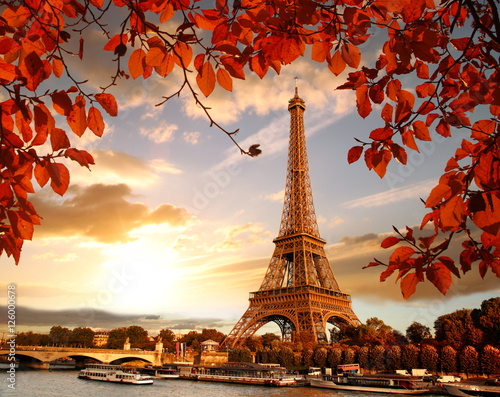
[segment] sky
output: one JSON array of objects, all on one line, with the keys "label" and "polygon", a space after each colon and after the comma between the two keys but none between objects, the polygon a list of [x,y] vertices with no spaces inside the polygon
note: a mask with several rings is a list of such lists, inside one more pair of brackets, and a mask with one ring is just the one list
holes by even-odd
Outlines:
[{"label": "sky", "polygon": [[[25,243],[19,265],[5,255],[1,256],[0,305],[7,305],[7,285],[16,285],[17,331],[47,332],[54,325],[108,329],[133,325],[143,326],[153,336],[165,327],[181,333],[211,327],[227,334],[247,309],[249,293],[258,290],[272,255],[282,213],[286,173],[289,124],[288,101],[294,96],[296,76],[300,97],[307,103],[304,117],[311,182],[317,219],[329,261],[342,292],[352,295],[352,308],[362,322],[375,316],[402,333],[415,320],[433,329],[436,317],[459,309],[479,307],[482,301],[500,295],[499,281],[489,273],[481,280],[476,268],[455,282],[444,297],[428,282],[419,285],[411,299],[404,300],[394,276],[382,283],[378,280],[383,268],[361,269],[373,259],[387,260],[389,251],[380,249],[380,242],[392,233],[393,225],[400,229],[419,225],[426,212],[420,198],[425,199],[443,171],[445,164],[464,135],[460,132],[447,140],[437,135],[432,142],[418,142],[420,153],[410,151],[406,167],[393,161],[382,180],[362,162],[347,164],[347,150],[356,144],[355,138],[366,140],[371,130],[382,125],[377,112],[363,121],[357,114],[353,92],[334,89],[345,81],[346,72],[336,78],[324,65],[311,61],[308,53],[293,64],[282,68],[280,76],[271,71],[262,79],[248,73],[245,81],[235,80],[232,94],[218,87],[204,102],[215,121],[229,131],[240,130],[235,138],[243,148],[259,143],[263,154],[253,158],[243,155],[224,133],[212,126],[190,96],[184,93],[159,107],[162,97],[175,92],[181,75],[176,70],[167,80],[154,77],[123,80],[110,91],[117,98],[120,113],[114,119],[105,115],[106,131],[100,140],[88,130],[81,138],[71,137],[72,146],[90,151],[96,162],[90,171],[70,162],[71,186],[62,198],[46,186],[30,198],[43,219],[32,240]],[[87,37],[83,62],[69,60],[76,75],[85,77],[90,91],[107,84],[113,72],[112,54],[91,50],[104,47],[103,37],[95,32]],[[362,61],[368,63],[378,56],[375,47],[365,46]],[[279,332],[278,326],[272,323],[259,332]],[[457,257],[456,245],[448,255]],[[0,332],[5,329],[6,320],[0,324]],[[53,112],[58,123],[65,121]]]}]

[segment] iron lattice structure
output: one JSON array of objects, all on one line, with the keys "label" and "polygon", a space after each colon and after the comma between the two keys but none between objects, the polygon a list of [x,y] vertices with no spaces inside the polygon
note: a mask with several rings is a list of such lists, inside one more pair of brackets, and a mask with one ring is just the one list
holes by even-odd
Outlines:
[{"label": "iron lattice structure", "polygon": [[274,241],[275,249],[263,281],[258,292],[250,292],[249,307],[227,337],[224,343],[229,348],[236,346],[251,336],[264,325],[270,322],[276,322],[281,329],[283,341],[295,341],[304,333],[311,334],[316,342],[327,341],[326,328],[328,322],[333,324],[346,323],[359,326],[360,321],[352,310],[350,295],[341,292],[325,253],[324,249],[325,241],[320,237],[314,208],[307,155],[303,115],[305,111],[305,102],[299,97],[297,87],[288,107],[291,117],[286,186],[284,205],[279,234]]}]

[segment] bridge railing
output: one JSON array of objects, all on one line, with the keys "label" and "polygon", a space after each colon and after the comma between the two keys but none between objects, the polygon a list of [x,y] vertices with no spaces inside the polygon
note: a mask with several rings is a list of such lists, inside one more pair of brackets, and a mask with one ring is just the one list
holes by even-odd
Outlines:
[{"label": "bridge railing", "polygon": [[72,352],[91,353],[114,354],[121,354],[144,355],[154,355],[160,352],[154,351],[133,350],[111,349],[102,349],[88,348],[66,347],[40,346],[16,346],[16,351],[30,351],[63,352]]}]

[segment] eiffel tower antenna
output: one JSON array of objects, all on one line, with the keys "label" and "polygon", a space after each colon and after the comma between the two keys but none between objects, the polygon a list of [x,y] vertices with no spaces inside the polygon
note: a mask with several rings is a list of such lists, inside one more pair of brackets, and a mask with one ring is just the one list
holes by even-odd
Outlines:
[{"label": "eiffel tower antenna", "polygon": [[264,325],[274,321],[281,329],[283,341],[295,342],[305,334],[311,335],[316,342],[327,341],[326,327],[327,323],[335,324],[346,323],[357,326],[361,323],[352,310],[350,295],[341,292],[325,253],[324,249],[325,241],[320,236],[314,208],[307,154],[303,115],[306,109],[305,102],[299,97],[296,77],[295,95],[289,102],[288,109],[291,116],[286,185],[283,210],[278,237],[274,239],[275,249],[259,291],[250,293],[249,307],[222,344],[230,348],[242,343]]}]

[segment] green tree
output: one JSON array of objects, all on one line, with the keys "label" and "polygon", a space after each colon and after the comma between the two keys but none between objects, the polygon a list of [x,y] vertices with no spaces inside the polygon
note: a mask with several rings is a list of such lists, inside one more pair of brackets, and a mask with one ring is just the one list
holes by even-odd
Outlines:
[{"label": "green tree", "polygon": [[322,347],[318,348],[314,351],[314,365],[317,367],[324,368],[326,367],[327,357],[328,353],[326,349]]},{"label": "green tree", "polygon": [[175,334],[172,330],[168,329],[161,329],[158,336],[161,341],[162,342],[165,349],[169,352],[173,353],[175,350],[176,345],[175,344],[175,338],[176,338]]},{"label": "green tree", "polygon": [[129,339],[131,346],[132,347],[144,349],[152,343],[149,339],[147,330],[140,326],[133,325],[126,328],[126,335]]},{"label": "green tree", "polygon": [[460,370],[468,375],[471,374],[477,374],[479,371],[479,354],[473,346],[467,346],[461,350],[459,357]]},{"label": "green tree", "polygon": [[414,321],[406,330],[406,337],[410,343],[416,344],[420,344],[425,340],[431,338],[430,328],[419,323]]},{"label": "green tree", "polygon": [[443,347],[440,355],[441,371],[448,373],[456,372],[457,368],[457,352],[453,347],[448,345]]},{"label": "green tree", "polygon": [[266,333],[260,336],[261,340],[262,346],[267,347],[271,347],[273,341],[280,341],[280,337],[273,333]]},{"label": "green tree", "polygon": [[482,302],[478,317],[479,326],[484,334],[484,343],[489,344],[493,346],[500,346],[500,297],[496,297]]},{"label": "green tree", "polygon": [[85,327],[86,328],[78,327],[79,328],[74,328],[71,332],[69,339],[71,345],[75,346],[88,348],[93,347],[94,332],[91,328]]},{"label": "green tree", "polygon": [[107,348],[112,349],[123,349],[125,343],[127,338],[126,327],[114,329],[109,332],[109,334],[107,344]]},{"label": "green tree", "polygon": [[385,361],[386,349],[381,345],[374,345],[370,350],[370,360],[372,365],[375,370],[380,371],[384,371],[386,368]]},{"label": "green tree", "polygon": [[410,372],[414,368],[420,368],[419,358],[419,354],[420,350],[416,345],[411,344],[403,347],[401,353],[401,363],[404,369]]},{"label": "green tree", "polygon": [[469,345],[469,344],[474,346],[479,344],[482,338],[482,333],[476,326],[472,314],[472,310],[466,309],[461,309],[449,314],[438,317],[434,324],[436,339],[439,342],[446,342],[452,345],[457,350],[462,346]]},{"label": "green tree", "polygon": [[421,346],[420,357],[421,366],[431,372],[436,372],[438,369],[439,359],[439,355],[437,349],[431,345],[425,344]]},{"label": "green tree", "polygon": [[67,347],[69,344],[71,331],[68,328],[60,326],[53,326],[50,330],[49,335],[50,341],[52,345],[62,347]]},{"label": "green tree", "polygon": [[500,373],[500,350],[490,345],[486,345],[482,351],[481,360],[481,366],[484,373],[489,375],[496,374]]},{"label": "green tree", "polygon": [[279,350],[278,357],[279,358],[278,363],[282,366],[286,368],[291,368],[294,363],[294,353],[292,349],[290,347],[286,346],[282,346]]},{"label": "green tree", "polygon": [[327,363],[328,367],[335,369],[336,367],[342,363],[342,350],[339,346],[334,346],[334,347],[328,350]]},{"label": "green tree", "polygon": [[232,362],[252,362],[252,357],[251,352],[249,348],[245,346],[246,347],[236,347],[233,349],[229,351],[229,361]]},{"label": "green tree", "polygon": [[386,353],[387,365],[387,369],[390,370],[394,371],[398,369],[403,369],[401,359],[401,350],[400,346],[396,345],[391,345],[393,346],[390,346]]},{"label": "green tree", "polygon": [[203,342],[207,340],[212,340],[216,342],[221,343],[223,342],[225,338],[225,334],[224,334],[220,332],[215,329],[202,329],[201,336],[201,342]]},{"label": "green tree", "polygon": [[359,361],[360,367],[366,369],[366,370],[371,369],[371,364],[369,356],[369,347],[367,346],[362,346],[359,351],[358,359]]}]

